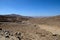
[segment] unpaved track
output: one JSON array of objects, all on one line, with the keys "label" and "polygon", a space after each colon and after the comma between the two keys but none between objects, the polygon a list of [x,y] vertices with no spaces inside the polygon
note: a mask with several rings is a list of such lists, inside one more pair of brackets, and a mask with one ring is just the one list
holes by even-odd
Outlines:
[{"label": "unpaved track", "polygon": [[51,26],[45,25],[38,25],[40,28],[45,30],[48,31],[52,32],[54,34],[59,34],[60,36],[60,28],[58,27]]}]

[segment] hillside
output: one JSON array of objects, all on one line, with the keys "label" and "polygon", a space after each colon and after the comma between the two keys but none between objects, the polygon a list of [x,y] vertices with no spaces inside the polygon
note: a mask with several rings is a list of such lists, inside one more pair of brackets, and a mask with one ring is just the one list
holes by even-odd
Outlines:
[{"label": "hillside", "polygon": [[[40,28],[37,24],[36,26],[34,24],[27,24],[25,23],[25,24],[22,24],[22,23],[11,23],[11,22],[10,23],[3,23],[2,25],[0,25],[0,28],[2,28],[3,30],[8,30],[10,33],[13,33],[13,35],[11,36],[11,34],[9,35],[9,38],[7,38],[7,40],[9,40],[10,39],[11,40],[13,38],[14,40],[16,40],[17,37],[15,36],[15,33],[20,32],[21,33],[21,36],[20,37],[22,36],[21,40],[60,40],[60,35],[57,34],[54,34],[50,32]],[[1,37],[0,39],[3,38],[6,39],[6,38],[4,38],[4,36],[1,37],[1,34],[0,37]],[[2,35],[4,35],[3,33]],[[30,26],[29,25],[30,25]],[[12,38],[11,38],[12,37]],[[11,38],[11,39],[10,38]],[[3,40],[3,39],[2,40]]]},{"label": "hillside", "polygon": [[26,21],[30,18],[28,17],[19,15],[13,14],[9,14],[11,15],[0,15],[0,22],[17,22]]},{"label": "hillside", "polygon": [[60,26],[60,15],[58,15],[56,16],[47,17],[39,18],[35,18],[30,20],[30,22],[34,23],[41,24],[49,25]]},{"label": "hillside", "polygon": [[[60,21],[59,17],[60,19],[60,16],[47,17],[41,18],[33,18],[25,16],[18,15],[12,14],[14,15],[0,15],[0,40],[6,40],[4,39],[11,40],[60,40],[60,28],[58,27],[57,27],[53,26],[55,27],[49,25],[56,25],[54,24],[58,25],[60,25],[56,23],[60,23],[59,19]],[[42,26],[42,24],[43,24],[43,25]],[[47,25],[47,26],[46,27],[46,25]],[[1,28],[2,28],[2,29],[1,30]],[[56,30],[57,29],[59,30]],[[6,32],[7,32],[7,33],[6,34]],[[18,33],[18,34],[17,35],[17,33]],[[8,36],[8,34],[9,34],[9,35]],[[6,35],[7,35],[7,36],[6,37]]]}]

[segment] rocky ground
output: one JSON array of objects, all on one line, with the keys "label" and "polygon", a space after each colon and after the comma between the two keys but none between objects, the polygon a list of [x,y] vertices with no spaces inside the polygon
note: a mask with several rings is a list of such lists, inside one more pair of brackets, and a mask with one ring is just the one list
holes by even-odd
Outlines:
[{"label": "rocky ground", "polygon": [[2,30],[2,28],[0,28],[0,40],[20,40],[21,39],[20,36],[21,38],[21,33],[18,32],[15,34],[17,36],[14,36],[14,34],[11,32],[7,30]]},{"label": "rocky ground", "polygon": [[0,40],[60,40],[60,35],[56,34],[53,34],[53,33],[40,28],[38,25],[27,22],[18,23],[10,22],[6,22],[4,23],[0,23]]}]

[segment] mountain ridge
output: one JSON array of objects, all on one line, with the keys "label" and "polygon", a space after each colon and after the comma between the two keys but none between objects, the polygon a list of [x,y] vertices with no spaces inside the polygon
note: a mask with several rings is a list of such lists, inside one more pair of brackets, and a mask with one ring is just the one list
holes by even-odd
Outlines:
[{"label": "mountain ridge", "polygon": [[18,15],[16,14],[11,14],[9,15],[0,15],[0,22],[11,22],[15,21],[13,22],[18,21],[18,22],[21,21],[27,21],[30,17]]}]

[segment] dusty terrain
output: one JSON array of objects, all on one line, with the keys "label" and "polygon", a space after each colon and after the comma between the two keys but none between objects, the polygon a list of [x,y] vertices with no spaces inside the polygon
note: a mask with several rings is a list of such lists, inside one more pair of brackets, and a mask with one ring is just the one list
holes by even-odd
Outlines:
[{"label": "dusty terrain", "polygon": [[[20,15],[19,18],[17,17],[15,20],[12,21],[13,18],[11,20],[7,20],[7,19],[10,19],[11,18],[11,16],[10,17],[7,16],[6,18],[4,17],[4,21],[2,17],[0,21],[3,20],[3,22],[0,22],[0,28],[2,28],[2,30],[0,30],[0,31],[3,31],[3,34],[0,34],[0,40],[5,40],[6,39],[6,40],[60,40],[60,27],[59,27],[59,23],[60,23],[59,19],[60,20],[60,17],[59,16],[49,17],[49,18],[31,18],[29,19],[28,17],[26,21],[25,18],[23,18],[20,20]],[[6,34],[5,33],[4,31],[9,31],[9,35]],[[10,37],[6,38],[6,35]],[[19,32],[20,34],[15,34]],[[55,26],[54,24],[56,24]],[[12,37],[11,34],[12,34]],[[19,37],[19,38],[16,37]],[[7,22],[7,21],[9,21]],[[20,34],[22,34],[20,35]],[[8,17],[8,18],[7,17]],[[17,20],[16,20],[17,19]],[[6,21],[5,20],[6,20]],[[20,20],[20,21],[19,20]],[[14,21],[14,22],[13,22]],[[1,32],[0,32],[1,33]],[[19,36],[18,35],[19,35]],[[20,38],[20,39],[19,39]]]},{"label": "dusty terrain", "polygon": [[[53,33],[40,28],[40,27],[34,24],[35,25],[31,24],[28,24],[28,26],[25,22],[25,24],[17,23],[8,23],[10,24],[6,23],[4,23],[1,25],[2,29],[6,30],[11,31],[10,33],[14,32],[12,33],[15,34],[16,32],[20,32],[23,38],[20,39],[23,40],[59,40],[60,39],[60,35],[56,34],[53,34]],[[14,34],[13,38],[15,36]],[[29,27],[29,25],[30,25],[30,26]],[[42,27],[43,27],[43,26],[42,25]]]},{"label": "dusty terrain", "polygon": [[49,31],[53,33],[54,34],[59,34],[60,36],[60,28],[56,26],[52,26],[44,25],[40,25],[38,26],[42,29],[46,29],[44,30]]},{"label": "dusty terrain", "polygon": [[60,15],[58,15],[56,16],[47,17],[39,18],[34,18],[30,19],[30,22],[34,23],[39,24],[47,25],[60,27]]}]

